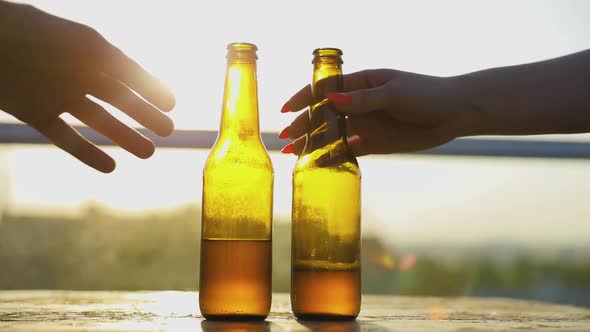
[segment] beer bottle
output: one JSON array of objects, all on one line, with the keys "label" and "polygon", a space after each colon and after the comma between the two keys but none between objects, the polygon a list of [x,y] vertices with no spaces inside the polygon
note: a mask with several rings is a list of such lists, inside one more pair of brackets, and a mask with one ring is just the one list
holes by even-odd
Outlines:
[{"label": "beer bottle", "polygon": [[259,126],[257,80],[257,46],[250,43],[230,43],[227,47],[227,61],[220,130],[215,143],[207,159],[203,172],[202,223],[200,270],[199,305],[202,315],[209,320],[264,320],[269,314],[271,301],[272,245],[273,168],[270,158],[261,138]]},{"label": "beer bottle", "polygon": [[296,163],[293,173],[292,220],[291,303],[294,315],[300,319],[333,319],[337,320],[356,319],[360,310],[361,293],[360,262],[360,209],[361,175],[356,158],[347,142],[345,116],[335,111],[325,97],[326,93],[343,91],[342,71],[342,51],[335,48],[320,48],[313,51],[313,78],[311,87],[314,103],[309,110],[310,128],[306,136],[306,144]]}]

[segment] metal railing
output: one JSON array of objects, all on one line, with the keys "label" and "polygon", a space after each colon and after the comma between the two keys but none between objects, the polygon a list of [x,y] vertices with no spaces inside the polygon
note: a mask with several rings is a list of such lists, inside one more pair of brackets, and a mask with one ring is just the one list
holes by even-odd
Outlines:
[{"label": "metal railing", "polygon": [[[535,141],[519,139],[460,138],[434,149],[417,152],[413,154],[424,155],[485,156],[504,157],[555,158],[590,159],[590,142],[550,141]],[[159,147],[209,149],[214,143],[217,136],[217,131],[192,130],[176,130],[170,137],[160,137],[144,129],[137,129],[144,135],[152,140]],[[0,123],[0,144],[50,144],[46,138],[28,125],[16,123]],[[74,126],[80,133],[97,145],[112,146],[114,143],[92,129],[84,126]],[[277,133],[263,132],[262,138],[268,150],[273,151],[279,151],[287,142],[278,138]]]}]

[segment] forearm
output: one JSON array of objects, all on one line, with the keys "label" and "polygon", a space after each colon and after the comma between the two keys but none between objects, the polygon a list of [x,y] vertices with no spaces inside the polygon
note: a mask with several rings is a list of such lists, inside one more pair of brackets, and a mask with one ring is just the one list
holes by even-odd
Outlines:
[{"label": "forearm", "polygon": [[467,106],[472,109],[474,114],[466,128],[463,136],[478,135],[519,135],[577,133],[590,132],[590,49],[562,57],[534,63],[486,70],[457,77]]}]

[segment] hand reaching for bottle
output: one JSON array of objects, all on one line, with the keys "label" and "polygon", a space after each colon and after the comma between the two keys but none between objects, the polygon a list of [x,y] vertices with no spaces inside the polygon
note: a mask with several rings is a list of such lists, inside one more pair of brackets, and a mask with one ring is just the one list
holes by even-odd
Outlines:
[{"label": "hand reaching for bottle", "polygon": [[56,145],[88,165],[102,172],[112,172],[115,167],[115,161],[103,151],[82,136],[59,116],[64,113],[68,113],[107,137],[126,150],[141,158],[148,158],[156,151],[153,142],[117,119],[101,106],[86,96],[92,96],[115,107],[158,135],[163,136],[171,135],[174,127],[172,120],[161,112],[173,110],[175,98],[166,86],[102,37],[99,33],[86,26],[54,16],[30,6],[0,1],[0,92],[0,108],[36,129]]},{"label": "hand reaching for bottle", "polygon": [[[411,152],[435,147],[462,136],[486,135],[528,135],[582,133],[590,133],[590,79],[590,49],[559,57],[532,63],[483,70],[452,77],[435,77],[388,69],[366,70],[343,76],[344,93],[333,93],[326,96],[336,109],[346,114],[350,146],[357,156],[369,154],[384,154],[400,152]],[[305,144],[305,134],[309,128],[309,118],[306,112],[301,114],[280,134],[280,138],[290,138],[295,140],[284,148],[282,152],[300,154]],[[290,97],[281,112],[298,112],[313,103],[309,85]]]},{"label": "hand reaching for bottle", "polygon": [[[438,146],[460,136],[460,128],[470,115],[469,109],[457,95],[453,79],[428,76],[387,69],[361,71],[343,76],[344,93],[330,93],[325,97],[334,104],[335,109],[347,115],[347,131],[351,147],[357,156],[369,154],[383,154],[414,151]],[[305,144],[305,134],[309,128],[309,116],[306,112],[301,114],[286,128],[281,132],[280,137],[295,140],[284,148],[282,152],[300,154]],[[298,111],[310,105],[313,101],[309,84],[290,98],[283,108],[281,112]]]}]

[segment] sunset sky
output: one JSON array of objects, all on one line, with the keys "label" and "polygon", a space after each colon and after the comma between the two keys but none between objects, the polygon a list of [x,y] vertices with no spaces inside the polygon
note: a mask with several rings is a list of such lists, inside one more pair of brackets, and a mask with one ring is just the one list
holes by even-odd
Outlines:
[{"label": "sunset sky", "polygon": [[[432,75],[455,75],[482,69],[541,60],[590,48],[590,1],[583,1],[291,1],[104,1],[24,1],[56,15],[90,25],[171,87],[177,98],[177,107],[170,115],[180,129],[217,129],[219,125],[227,43],[238,41],[252,42],[258,45],[258,63],[260,126],[263,131],[278,132],[294,118],[293,114],[280,114],[280,108],[289,96],[311,80],[311,51],[318,47],[332,46],[343,49],[344,73],[370,68],[392,68]],[[363,175],[363,219],[372,221],[364,225],[367,231],[383,233],[401,241],[409,237],[423,241],[445,238],[460,241],[486,241],[497,237],[532,243],[585,241],[590,235],[590,209],[586,199],[590,196],[589,161],[384,156],[360,158]],[[118,161],[118,168],[112,175],[99,174],[59,150],[46,147],[0,145],[0,209],[29,209],[41,206],[58,211],[69,211],[91,200],[125,211],[140,211],[200,201],[202,167],[208,151],[159,149],[150,160],[140,160],[119,149],[109,148],[108,152]],[[276,216],[290,215],[290,177],[295,158],[272,153],[276,181],[275,190]],[[119,111],[111,110],[123,121],[135,125]],[[8,115],[0,113],[0,121],[13,121]],[[574,135],[573,139],[587,139],[588,135]]]}]

